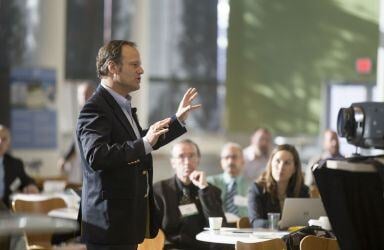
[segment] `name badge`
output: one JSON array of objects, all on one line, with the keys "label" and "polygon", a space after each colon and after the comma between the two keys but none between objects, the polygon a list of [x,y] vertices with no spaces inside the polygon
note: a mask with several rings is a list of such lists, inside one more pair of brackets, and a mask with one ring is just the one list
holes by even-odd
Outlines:
[{"label": "name badge", "polygon": [[244,196],[239,195],[235,195],[234,198],[234,203],[236,206],[247,207],[248,203],[248,198]]},{"label": "name badge", "polygon": [[21,184],[21,182],[19,178],[18,177],[11,183],[10,187],[9,187],[12,192],[14,192],[18,190]]},{"label": "name badge", "polygon": [[181,213],[182,217],[184,217],[196,214],[198,213],[198,210],[195,204],[196,203],[191,203],[189,204],[181,205],[180,204],[179,209]]}]

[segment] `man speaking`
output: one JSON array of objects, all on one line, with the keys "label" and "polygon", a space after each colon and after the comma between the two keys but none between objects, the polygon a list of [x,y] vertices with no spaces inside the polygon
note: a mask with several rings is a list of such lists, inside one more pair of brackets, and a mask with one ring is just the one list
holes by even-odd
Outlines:
[{"label": "man speaking", "polygon": [[200,104],[195,105],[191,104],[198,94],[195,88],[188,89],[182,99],[175,115],[152,124],[146,131],[141,128],[136,115],[136,109],[131,107],[131,98],[130,93],[140,88],[141,75],[145,72],[141,66],[140,54],[133,42],[121,40],[113,40],[100,48],[96,62],[98,75],[101,80],[100,84],[94,94],[83,107],[79,115],[77,127],[77,136],[81,157],[83,173],[83,183],[81,209],[82,215],[81,229],[83,242],[87,245],[88,250],[123,250],[137,249],[138,243],[142,242],[145,237],[151,238],[157,235],[159,222],[156,220],[152,187],[153,169],[151,152],[168,143],[186,132],[184,125],[190,111],[200,108]]}]

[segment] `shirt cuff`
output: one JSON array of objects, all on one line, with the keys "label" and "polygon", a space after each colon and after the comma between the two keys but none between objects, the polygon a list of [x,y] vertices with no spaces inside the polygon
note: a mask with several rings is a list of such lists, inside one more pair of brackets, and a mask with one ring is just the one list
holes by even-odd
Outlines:
[{"label": "shirt cuff", "polygon": [[179,119],[175,114],[176,119],[182,127],[185,127],[186,125],[186,123],[179,120]]},{"label": "shirt cuff", "polygon": [[144,149],[145,147],[145,152],[146,154],[150,154],[153,150],[153,149],[148,140],[145,136],[141,139],[143,139]]}]

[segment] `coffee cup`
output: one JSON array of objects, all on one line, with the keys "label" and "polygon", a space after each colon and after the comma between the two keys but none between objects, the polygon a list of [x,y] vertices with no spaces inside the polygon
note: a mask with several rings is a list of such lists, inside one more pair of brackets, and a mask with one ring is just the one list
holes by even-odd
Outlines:
[{"label": "coffee cup", "polygon": [[220,230],[222,225],[222,222],[223,218],[221,217],[209,217],[209,226],[210,230]]}]

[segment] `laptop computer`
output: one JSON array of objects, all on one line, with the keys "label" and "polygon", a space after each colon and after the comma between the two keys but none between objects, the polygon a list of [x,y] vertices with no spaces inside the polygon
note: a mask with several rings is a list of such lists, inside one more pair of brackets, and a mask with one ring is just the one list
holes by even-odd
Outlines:
[{"label": "laptop computer", "polygon": [[308,225],[308,221],[311,219],[317,219],[321,216],[326,216],[326,213],[324,207],[320,198],[286,198],[284,204],[282,212],[282,216],[280,222],[280,228],[284,229],[293,226],[304,226]]}]

